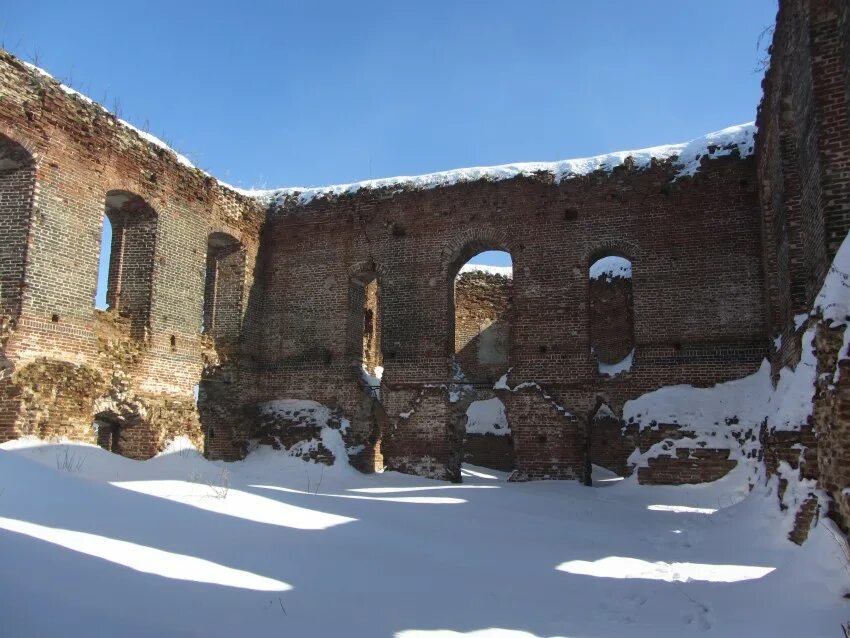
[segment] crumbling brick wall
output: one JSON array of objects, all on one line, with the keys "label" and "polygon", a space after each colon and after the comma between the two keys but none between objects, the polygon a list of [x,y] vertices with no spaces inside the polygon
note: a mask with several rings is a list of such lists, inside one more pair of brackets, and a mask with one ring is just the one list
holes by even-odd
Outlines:
[{"label": "crumbling brick wall", "polygon": [[510,278],[478,271],[460,273],[454,282],[454,353],[464,378],[472,382],[492,384],[507,371],[512,315],[512,282]]},{"label": "crumbling brick wall", "polygon": [[[463,262],[484,249],[510,252],[515,272],[509,288],[487,302],[494,309],[511,299],[508,322],[505,361],[466,361],[472,375],[490,384],[498,371],[510,369],[504,400],[514,435],[518,477],[585,478],[594,443],[589,421],[602,399],[617,414],[626,400],[676,382],[703,386],[753,373],[768,351],[769,335],[792,332],[792,318],[818,287],[845,220],[840,78],[846,88],[847,10],[840,2],[783,1],[760,117],[758,158],[705,156],[696,175],[678,178],[673,160],[655,161],[643,170],[632,163],[561,181],[544,172],[501,181],[478,180],[428,189],[370,189],[301,202],[295,196],[267,206],[237,194],[119,123],[115,118],[7,55],[0,58],[0,168],[24,168],[12,213],[0,183],[0,212],[20,225],[4,234],[13,266],[0,274],[18,282],[4,302],[20,316],[5,323],[0,395],[0,435],[7,439],[23,433],[26,401],[37,402],[31,414],[51,412],[81,437],[92,437],[91,421],[104,411],[125,419],[138,456],[150,455],[161,445],[167,414],[217,458],[239,458],[259,431],[250,411],[257,403],[282,398],[309,398],[333,407],[352,421],[347,443],[362,447],[365,466],[382,457],[387,466],[452,479],[459,473],[463,402],[454,401],[453,364],[457,349],[454,278]],[[129,327],[105,346],[93,307],[100,228],[108,207],[115,215],[116,255],[132,255],[119,205],[107,207],[109,193],[130,193],[148,211],[139,254],[138,302],[122,308],[119,263],[109,297]],[[603,328],[587,272],[592,260],[603,254],[623,255],[633,263],[631,291],[610,291],[610,301],[632,311],[615,313],[624,322]],[[90,410],[65,408],[45,393],[34,398],[24,370],[35,362],[61,385],[71,383],[70,366],[83,366],[98,389]],[[632,368],[612,378],[598,373],[595,340],[612,360],[630,346],[635,351]],[[379,398],[364,383],[359,368],[365,360],[385,367]],[[474,342],[466,319],[481,321],[476,312],[461,312],[460,341]],[[793,358],[794,339],[788,338],[776,361]],[[613,346],[614,332],[631,339]],[[127,360],[107,353],[127,349]]]},{"label": "crumbling brick wall", "polygon": [[[513,310],[507,360],[510,387],[531,381],[577,417],[582,428],[600,396],[618,412],[624,401],[659,387],[677,383],[708,385],[754,372],[767,352],[755,164],[751,158],[707,158],[697,175],[675,180],[672,162],[657,162],[644,171],[627,166],[555,183],[545,174],[496,182],[480,181],[422,190],[367,189],[356,193],[280,202],[271,209],[262,245],[264,291],[253,329],[264,347],[256,356],[264,378],[246,391],[246,402],[284,398],[311,398],[343,407],[346,413],[355,412],[360,399],[346,351],[350,278],[361,269],[375,270],[380,290],[381,337],[385,372],[380,396],[391,425],[404,428],[397,414],[409,411],[417,388],[432,386],[449,394],[455,336],[452,307],[454,273],[469,257],[483,250],[505,250],[513,258]],[[599,374],[591,352],[588,271],[592,259],[603,253],[625,255],[633,264],[634,362],[631,370],[611,379]],[[554,449],[546,471],[536,466],[517,467],[518,475],[582,476],[583,468],[571,450],[585,449],[579,441]],[[513,423],[515,447],[526,443],[539,450],[534,433],[556,427],[557,418],[541,408],[551,425],[540,420]],[[420,433],[394,439],[420,451],[432,444],[431,434]],[[400,443],[383,447],[385,462],[392,467],[394,455],[409,456]],[[451,433],[454,425],[433,421],[432,432]],[[532,455],[517,448],[517,459],[531,459]]]},{"label": "crumbling brick wall", "polygon": [[[144,139],[99,106],[64,90],[56,81],[0,51],[0,285],[4,314],[15,319],[3,321],[0,366],[0,441],[25,434],[60,435],[95,442],[94,416],[102,412],[124,421],[124,448],[130,456],[148,457],[162,449],[168,439],[182,433],[200,443],[202,424],[194,399],[194,389],[203,376],[215,378],[223,364],[218,356],[202,358],[209,350],[200,335],[208,235],[219,231],[239,239],[245,251],[243,308],[248,309],[264,207],[224,187],[199,170],[188,167],[171,152]],[[110,216],[114,232],[109,297],[113,309],[104,315],[94,309],[103,216]],[[127,322],[105,339],[103,322]]]},{"label": "crumbling brick wall", "polygon": [[[837,250],[850,228],[850,110],[850,4],[837,0],[781,0],[779,7],[769,66],[763,84],[764,95],[758,111],[757,168],[760,192],[769,332],[782,338],[772,360],[774,375],[784,366],[796,366],[802,357],[802,333],[814,323],[806,319]],[[814,478],[831,497],[832,516],[846,532],[850,524],[850,509],[844,489],[848,487],[848,401],[843,370],[846,354],[840,352],[842,330],[819,323],[814,344],[819,366],[813,418],[807,423],[794,424],[797,430],[764,435],[764,456],[768,474],[776,474],[781,460],[804,478]],[[800,511],[793,538],[799,542],[807,535],[808,525],[816,514],[816,500],[813,496]]]},{"label": "crumbling brick wall", "polygon": [[631,279],[620,276],[589,279],[590,342],[598,362],[605,364],[613,364],[623,361],[632,351],[634,347],[633,322],[633,297]]}]

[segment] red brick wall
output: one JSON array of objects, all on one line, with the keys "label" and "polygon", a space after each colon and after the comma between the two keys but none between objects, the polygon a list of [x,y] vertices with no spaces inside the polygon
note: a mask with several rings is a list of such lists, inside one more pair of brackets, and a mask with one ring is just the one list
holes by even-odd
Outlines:
[{"label": "red brick wall", "polygon": [[487,383],[491,385],[507,371],[512,317],[512,279],[480,272],[469,272],[458,275],[454,284],[454,353],[465,379],[474,383]]},{"label": "red brick wall", "polygon": [[[757,178],[782,169],[782,162],[733,156],[706,160],[696,176],[677,179],[671,161],[658,161],[643,171],[630,165],[556,183],[546,174],[495,182],[480,181],[426,190],[373,190],[265,208],[225,188],[129,131],[99,108],[73,97],[4,53],[0,67],[0,131],[35,157],[36,172],[21,319],[5,347],[5,357],[21,368],[40,357],[88,366],[108,380],[120,376],[130,387],[129,398],[105,381],[97,400],[120,413],[123,403],[156,405],[163,416],[170,400],[189,433],[204,429],[208,454],[235,459],[257,432],[246,409],[259,402],[280,398],[308,398],[330,405],[352,420],[348,443],[371,446],[371,458],[382,452],[387,466],[453,479],[458,475],[463,434],[461,407],[448,400],[455,350],[454,278],[461,264],[480,250],[505,250],[512,256],[514,275],[509,296],[491,305],[510,305],[507,361],[481,375],[484,383],[510,367],[510,386],[535,382],[504,398],[516,449],[517,477],[584,477],[587,458],[586,424],[601,398],[618,412],[624,401],[667,384],[707,385],[753,372],[768,349],[767,293],[773,314],[785,285],[779,264],[809,264],[807,243],[797,252],[777,248],[775,214],[759,207]],[[120,354],[106,371],[92,303],[97,275],[98,242],[108,192],[131,192],[150,209],[156,222],[145,227],[147,256],[135,261],[144,267],[145,329],[110,341]],[[633,263],[631,341],[636,352],[632,369],[611,380],[600,375],[590,348],[600,329],[587,272],[592,260],[602,254],[622,254]],[[385,371],[379,404],[369,397],[356,369],[364,355],[364,334],[367,358],[382,356]],[[212,314],[224,316],[231,347],[200,338],[200,316],[214,308],[226,288],[229,301]],[[231,265],[224,264],[208,245],[214,232],[229,236],[241,247]],[[799,201],[800,219],[805,221],[805,172],[796,180],[783,177],[782,202]],[[24,387],[5,381],[2,400],[19,406]],[[148,446],[153,451],[164,430],[147,419]],[[73,427],[88,427],[95,412],[80,410]],[[20,432],[21,420],[14,416],[4,430],[6,438]],[[195,411],[191,392],[200,381],[200,405]],[[795,153],[801,165],[809,148],[800,144]],[[838,45],[818,35],[819,50]],[[818,234],[801,222],[800,238]],[[768,290],[763,286],[765,267],[773,268]],[[222,266],[235,276],[223,285]],[[374,325],[364,321],[372,303]],[[55,375],[57,388],[71,381]]]},{"label": "red brick wall", "polygon": [[798,341],[794,337],[793,316],[809,309],[824,279],[828,266],[850,226],[850,184],[846,178],[850,167],[850,9],[845,2],[829,0],[783,0],[780,5],[771,51],[770,65],[763,82],[764,95],[758,111],[757,168],[761,198],[764,265],[769,304],[769,332],[784,337],[779,352],[773,360],[775,371],[799,359]]},{"label": "red brick wall", "polygon": [[[509,251],[513,261],[513,311],[508,352],[511,385],[534,380],[562,405],[579,416],[589,414],[600,395],[617,411],[625,400],[665,385],[680,383],[707,385],[752,373],[767,353],[757,194],[753,160],[728,157],[708,161],[695,177],[673,181],[674,168],[662,161],[645,171],[622,169],[554,183],[543,176],[492,182],[483,181],[421,191],[368,191],[274,208],[263,236],[262,310],[248,318],[264,346],[256,355],[265,378],[246,392],[246,402],[285,397],[330,401],[353,411],[358,402],[346,355],[349,279],[365,265],[376,272],[380,289],[384,367],[383,397],[389,420],[408,409],[406,400],[393,400],[394,391],[407,397],[408,386],[441,385],[450,380],[454,333],[451,299],[454,273],[469,256],[485,248]],[[634,364],[631,371],[609,380],[600,375],[591,353],[588,269],[592,259],[602,253],[624,254],[633,262]],[[535,438],[514,430],[518,459],[523,458],[518,446]],[[316,381],[309,389],[303,389],[305,374]],[[399,446],[383,451],[388,463]],[[448,427],[435,422],[430,426],[441,432]]]},{"label": "red brick wall", "polygon": [[631,279],[622,277],[602,277],[589,280],[590,342],[598,362],[606,364],[618,363],[627,357],[634,349],[633,317],[633,297]]},{"label": "red brick wall", "polygon": [[0,243],[0,322],[6,323],[17,318],[20,311],[24,267],[27,244],[27,232],[29,227],[35,188],[35,164],[29,152],[23,147],[4,136],[0,135],[0,235],[3,239]]},{"label": "red brick wall", "polygon": [[[763,83],[764,95],[758,112],[757,169],[760,184],[769,331],[782,336],[782,344],[772,360],[775,375],[784,366],[795,366],[801,358],[801,335],[807,324],[795,329],[793,315],[809,311],[839,246],[850,229],[850,19],[850,4],[841,0],[781,0],[772,44],[770,66]],[[762,437],[767,472],[776,474],[778,461],[783,460],[807,478],[816,478],[820,486],[832,496],[831,514],[845,531],[850,527],[850,507],[843,491],[850,481],[846,468],[850,450],[847,406],[850,398],[844,384],[845,361],[841,352],[841,330],[819,324],[815,342],[819,371],[811,422],[798,424],[800,432],[768,432]],[[799,542],[806,537],[814,500],[801,510],[792,540]],[[842,372],[836,383],[832,377],[837,368]]]},{"label": "red brick wall", "polygon": [[[264,207],[221,186],[200,171],[184,166],[170,153],[146,141],[97,106],[66,93],[54,81],[30,69],[4,51],[0,54],[0,156],[8,156],[21,146],[34,160],[34,170],[0,171],[0,274],[3,278],[3,314],[20,304],[20,316],[12,332],[5,329],[1,362],[10,372],[0,378],[0,441],[29,432],[46,436],[59,433],[94,442],[93,419],[103,409],[129,422],[143,414],[143,420],[126,429],[128,455],[151,456],[174,434],[188,434],[200,442],[201,424],[192,393],[203,374],[211,380],[221,375],[219,362],[200,339],[207,241],[211,232],[225,232],[239,240],[245,248],[243,307],[248,308]],[[130,193],[141,208],[113,220],[117,237],[124,236],[121,297],[116,310],[127,314],[134,324],[129,333],[104,330],[94,306],[102,225],[110,192]],[[116,297],[120,258],[114,262],[112,300]],[[95,380],[81,395],[79,378]],[[24,272],[25,282],[6,287]],[[227,378],[239,379],[238,369],[232,369]],[[223,455],[211,444],[209,453]]]}]

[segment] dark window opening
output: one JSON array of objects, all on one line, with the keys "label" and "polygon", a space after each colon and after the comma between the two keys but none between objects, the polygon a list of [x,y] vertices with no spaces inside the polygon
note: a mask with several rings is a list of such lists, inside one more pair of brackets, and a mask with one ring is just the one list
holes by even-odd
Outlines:
[{"label": "dark window opening", "polygon": [[204,294],[203,314],[201,332],[214,338],[217,346],[236,343],[241,329],[243,302],[245,267],[245,253],[240,242],[233,237],[224,233],[213,233],[208,237]]}]

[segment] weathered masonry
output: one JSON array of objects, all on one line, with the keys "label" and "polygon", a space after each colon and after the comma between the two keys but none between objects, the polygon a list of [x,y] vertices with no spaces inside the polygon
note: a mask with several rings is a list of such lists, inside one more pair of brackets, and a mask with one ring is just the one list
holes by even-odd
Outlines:
[{"label": "weathered masonry", "polygon": [[[282,191],[258,197],[232,190],[91,102],[4,52],[0,61],[0,438],[61,435],[97,443],[137,459],[152,456],[176,435],[186,434],[214,458],[238,459],[257,441],[280,445],[313,431],[263,416],[262,405],[283,399],[312,400],[329,407],[343,424],[351,462],[366,472],[380,467],[458,481],[465,444],[512,466],[515,480],[548,478],[587,479],[591,462],[624,474],[637,442],[621,421],[624,402],[674,383],[706,386],[752,374],[768,356],[775,372],[801,358],[799,314],[808,311],[850,223],[850,10],[843,1],[782,0],[757,128],[706,140],[699,156],[603,157],[595,170],[562,171],[546,165],[495,177],[485,171],[446,173],[407,182],[387,180],[302,193]],[[706,480],[729,471],[723,451],[707,449],[690,458],[666,460],[659,474],[642,467],[641,481]],[[496,398],[502,404],[511,437],[478,440],[464,432],[470,404]],[[809,467],[809,474],[827,476],[837,495],[850,479],[835,470],[847,449],[847,435],[830,430],[831,444]],[[513,261],[512,279],[458,273],[471,257],[488,250],[506,251]],[[112,227],[106,311],[94,310],[101,231],[106,219]],[[629,277],[594,277],[590,270],[605,257],[628,263]]]}]

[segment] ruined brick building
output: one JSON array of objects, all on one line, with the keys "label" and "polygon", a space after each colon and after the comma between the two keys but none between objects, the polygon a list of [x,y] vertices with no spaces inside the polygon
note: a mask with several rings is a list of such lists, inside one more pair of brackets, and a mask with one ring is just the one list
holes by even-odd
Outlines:
[{"label": "ruined brick building", "polygon": [[[270,419],[261,406],[279,399],[306,399],[328,406],[344,429],[351,462],[366,472],[380,467],[459,481],[463,455],[513,469],[515,480],[546,478],[586,479],[591,461],[626,474],[630,452],[677,434],[667,427],[637,433],[621,420],[624,402],[667,385],[686,384],[703,387],[753,374],[767,357],[775,374],[801,359],[801,315],[808,312],[850,224],[850,5],[840,0],[782,0],[755,128],[740,127],[732,137],[708,138],[700,157],[661,153],[651,157],[606,156],[589,169],[568,171],[546,165],[509,171],[445,173],[406,182],[389,180],[303,192],[281,191],[258,197],[229,188],[94,103],[4,52],[0,58],[0,441],[25,435],[64,436],[97,443],[133,458],[151,457],[176,435],[187,435],[212,458],[238,459],[256,442],[278,445],[292,438],[292,423]],[[843,429],[850,398],[845,374],[837,386],[817,387],[815,416],[790,437],[762,435],[765,460],[788,457],[799,442],[808,446],[804,472],[822,481],[846,525],[850,433]],[[717,478],[729,470],[728,450],[706,448],[684,458],[668,457],[641,469],[641,481],[684,482]],[[496,398],[503,406],[509,437],[464,432],[470,404]],[[506,250],[513,260],[512,278],[459,271],[470,258],[485,250]],[[100,238],[105,217],[113,227],[106,312],[94,309]],[[840,365],[841,332],[823,325],[817,340],[819,366]],[[632,276],[591,278],[590,268],[606,256],[626,259]],[[604,369],[628,358],[630,365],[610,375]]]}]

